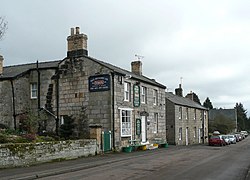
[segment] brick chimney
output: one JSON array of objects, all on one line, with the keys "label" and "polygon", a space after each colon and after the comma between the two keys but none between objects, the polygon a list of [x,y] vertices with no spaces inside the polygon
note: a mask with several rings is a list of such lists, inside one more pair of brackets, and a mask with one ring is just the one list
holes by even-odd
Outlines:
[{"label": "brick chimney", "polygon": [[142,75],[142,62],[140,61],[135,61],[131,62],[131,72],[132,72],[138,75]]},{"label": "brick chimney", "polygon": [[87,35],[83,34],[80,34],[80,28],[78,27],[74,28],[71,28],[71,35],[67,37],[68,47],[67,53],[67,57],[77,57],[85,55],[88,55],[87,44]]},{"label": "brick chimney", "polygon": [[183,88],[182,90],[181,84],[179,84],[179,88],[177,88],[175,89],[175,93],[178,97],[179,96],[183,97]]},{"label": "brick chimney", "polygon": [[4,74],[3,73],[3,63],[4,59],[3,56],[0,55],[0,75]]}]

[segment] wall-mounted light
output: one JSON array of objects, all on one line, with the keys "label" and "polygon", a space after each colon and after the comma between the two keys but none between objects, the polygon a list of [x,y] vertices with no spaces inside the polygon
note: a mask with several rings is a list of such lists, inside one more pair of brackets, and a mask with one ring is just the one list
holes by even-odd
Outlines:
[{"label": "wall-mounted light", "polygon": [[147,119],[147,125],[150,125],[150,121],[151,120]]}]

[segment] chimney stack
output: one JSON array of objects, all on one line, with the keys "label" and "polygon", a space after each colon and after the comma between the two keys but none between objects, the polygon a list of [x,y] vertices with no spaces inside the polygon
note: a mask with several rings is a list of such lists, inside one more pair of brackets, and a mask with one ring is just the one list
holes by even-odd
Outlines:
[{"label": "chimney stack", "polygon": [[80,34],[80,28],[78,27],[74,28],[76,29],[72,28],[71,27],[71,32],[70,36],[67,37],[68,47],[67,53],[67,57],[77,57],[85,55],[88,55],[87,44],[87,35],[83,34]]},{"label": "chimney stack", "polygon": [[0,55],[0,75],[4,74],[3,73],[3,63],[4,59],[3,56]]},{"label": "chimney stack", "polygon": [[182,84],[179,84],[179,88],[176,88],[175,90],[175,94],[178,96],[183,97],[183,91],[181,85]]},{"label": "chimney stack", "polygon": [[138,75],[142,75],[142,62],[140,61],[135,61],[131,62],[131,72],[132,72]]}]

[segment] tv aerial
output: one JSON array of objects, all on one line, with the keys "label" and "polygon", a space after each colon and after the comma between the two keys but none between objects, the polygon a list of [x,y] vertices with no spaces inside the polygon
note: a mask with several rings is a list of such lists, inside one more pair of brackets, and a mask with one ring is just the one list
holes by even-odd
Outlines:
[{"label": "tv aerial", "polygon": [[140,61],[145,57],[137,54],[135,54],[135,56],[139,62]]}]

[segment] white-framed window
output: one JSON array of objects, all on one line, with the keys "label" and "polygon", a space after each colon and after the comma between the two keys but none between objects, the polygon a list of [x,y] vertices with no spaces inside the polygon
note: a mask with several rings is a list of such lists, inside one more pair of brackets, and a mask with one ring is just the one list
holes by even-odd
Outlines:
[{"label": "white-framed window", "polygon": [[188,107],[186,107],[186,120],[188,120],[189,115],[188,111]]},{"label": "white-framed window", "polygon": [[153,129],[154,133],[158,133],[158,113],[154,113],[154,131]]},{"label": "white-framed window", "polygon": [[196,109],[194,109],[194,119],[195,121],[197,117],[196,116]]},{"label": "white-framed window", "polygon": [[179,128],[179,140],[182,140],[182,128]]},{"label": "white-framed window", "polygon": [[64,116],[61,116],[60,119],[60,125],[63,125],[64,123]]},{"label": "white-framed window", "polygon": [[154,89],[153,92],[153,105],[157,105],[158,103],[158,91]]},{"label": "white-framed window", "polygon": [[141,102],[142,104],[146,104],[147,94],[147,88],[143,86],[141,88]]},{"label": "white-framed window", "polygon": [[38,90],[37,83],[31,83],[30,85],[31,99],[36,99],[38,95]]},{"label": "white-framed window", "polygon": [[197,129],[198,128],[194,127],[194,138],[198,137],[197,136]]},{"label": "white-framed window", "polygon": [[183,119],[182,118],[182,107],[180,105],[179,110],[179,120]]},{"label": "white-framed window", "polygon": [[131,87],[130,83],[126,82],[124,82],[124,101],[128,101],[129,102],[130,101]]},{"label": "white-framed window", "polygon": [[132,136],[132,121],[131,117],[132,109],[120,109],[120,113],[121,127],[121,137],[127,137]]},{"label": "white-framed window", "polygon": [[203,116],[203,112],[204,111],[200,110],[200,120],[202,120]]}]

